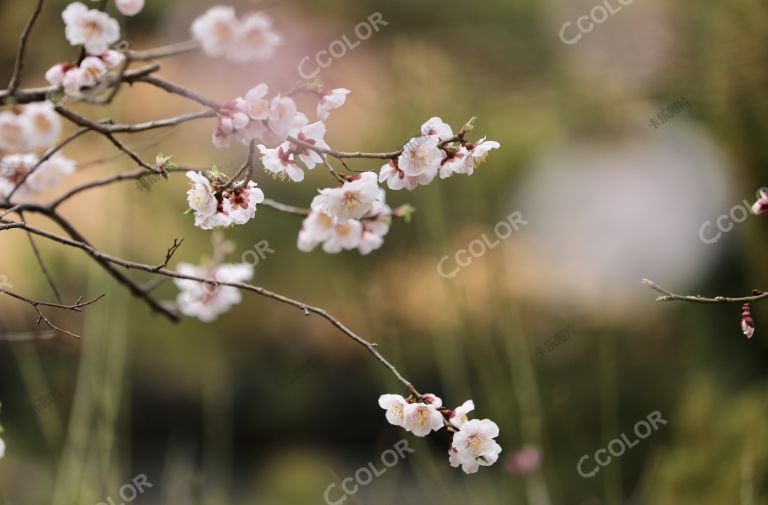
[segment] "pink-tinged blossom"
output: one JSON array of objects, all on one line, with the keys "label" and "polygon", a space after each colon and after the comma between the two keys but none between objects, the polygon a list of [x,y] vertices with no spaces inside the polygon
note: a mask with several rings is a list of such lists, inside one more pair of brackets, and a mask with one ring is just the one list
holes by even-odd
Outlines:
[{"label": "pink-tinged blossom", "polygon": [[246,112],[247,106],[246,102],[241,98],[236,98],[235,100],[223,106],[217,114],[218,122],[217,126],[213,134],[212,141],[217,148],[226,148],[230,147],[232,138],[236,138],[245,141],[246,139],[242,132],[247,128],[251,121],[249,116]]},{"label": "pink-tinged blossom", "polygon": [[430,395],[431,402],[423,402],[407,404],[404,408],[404,422],[403,427],[408,431],[419,437],[423,437],[427,435],[431,432],[440,430],[443,426],[443,416],[438,409],[442,406],[442,401],[437,397]]},{"label": "pink-tinged blossom", "polygon": [[752,207],[752,212],[757,215],[763,214],[768,212],[768,193],[764,190],[760,190],[760,197],[755,203]]},{"label": "pink-tinged blossom", "polygon": [[379,182],[387,181],[387,186],[393,190],[397,190],[406,189],[410,191],[421,185],[427,185],[432,182],[435,176],[435,172],[429,171],[419,176],[408,176],[399,168],[396,160],[390,160],[387,164],[383,165],[380,171],[379,178]]},{"label": "pink-tinged blossom", "polygon": [[6,445],[2,438],[0,438],[0,459],[1,459],[5,456],[6,446]]},{"label": "pink-tinged blossom", "polygon": [[341,187],[321,189],[319,194],[314,198],[311,207],[316,210],[321,210],[336,218],[341,222],[351,219],[360,219],[371,210],[375,201],[381,199],[382,193],[377,183],[377,175],[373,172],[365,172],[346,182]]},{"label": "pink-tinged blossom", "polygon": [[454,135],[452,129],[448,124],[443,122],[441,118],[437,117],[432,117],[422,125],[421,130],[422,135],[435,136],[441,142],[451,139]]},{"label": "pink-tinged blossom", "polygon": [[86,87],[91,80],[91,76],[84,70],[79,67],[73,67],[66,72],[63,79],[62,84],[67,95],[77,95],[82,87]]},{"label": "pink-tinged blossom", "polygon": [[453,170],[457,173],[461,173],[469,175],[473,174],[474,168],[484,161],[490,151],[491,150],[500,148],[500,144],[495,141],[488,141],[484,138],[472,144],[466,146],[468,153],[462,158],[462,162]]},{"label": "pink-tinged blossom", "polygon": [[446,156],[442,162],[439,171],[439,175],[442,180],[456,173],[464,173],[466,169],[466,163],[469,152],[465,147],[461,146],[460,148],[456,149],[449,148],[446,152]]},{"label": "pink-tinged blossom", "polygon": [[84,4],[80,2],[75,2],[68,5],[61,14],[65,24],[65,36],[72,45],[83,45],[88,54],[101,54],[108,49],[110,45],[118,41],[120,37],[120,28],[118,22],[107,14],[97,9],[90,9]]},{"label": "pink-tinged blossom", "polygon": [[366,255],[382,246],[384,241],[384,237],[389,231],[392,213],[391,208],[383,202],[383,189],[382,192],[382,198],[374,202],[371,210],[365,215],[361,221],[363,227],[363,231],[358,249],[362,255]]},{"label": "pink-tinged blossom", "polygon": [[287,177],[295,182],[301,182],[304,178],[304,172],[296,163],[294,156],[291,150],[292,146],[288,141],[273,149],[267,148],[263,145],[259,145],[258,148],[262,155],[261,159],[264,168],[275,176],[281,179]]},{"label": "pink-tinged blossom", "polygon": [[45,76],[46,80],[53,86],[61,86],[63,82],[66,71],[73,67],[71,63],[57,63],[51,67],[46,71]]},{"label": "pink-tinged blossom", "polygon": [[508,457],[505,463],[505,468],[509,473],[517,475],[523,475],[528,474],[536,470],[540,467],[541,459],[541,453],[538,447],[534,446],[528,445],[515,452]]},{"label": "pink-tinged blossom", "polygon": [[295,124],[294,122],[298,113],[297,107],[293,99],[289,97],[285,97],[278,95],[271,100],[269,113],[268,117],[270,130],[279,135],[283,134],[287,135]]},{"label": "pink-tinged blossom", "polygon": [[100,82],[103,77],[107,74],[107,67],[100,57],[90,56],[83,59],[83,60],[80,64],[80,69],[82,70],[84,78],[82,85],[91,86]]},{"label": "pink-tinged blossom", "polygon": [[191,31],[194,38],[200,43],[202,48],[205,53],[212,57],[216,57],[225,56],[235,42],[239,28],[239,22],[237,18],[233,7],[220,5],[212,7],[202,15],[195,19],[191,27]]},{"label": "pink-tinged blossom", "polygon": [[114,50],[106,50],[101,56],[101,58],[105,64],[109,69],[114,69],[120,67],[126,60],[126,56],[122,52]]},{"label": "pink-tinged blossom", "polygon": [[257,61],[266,61],[272,57],[276,49],[282,42],[282,37],[272,30],[272,20],[266,15],[259,13],[252,13],[245,16],[238,25],[236,33],[235,43],[230,47],[227,54],[230,60],[237,63],[243,63]]},{"label": "pink-tinged blossom", "polygon": [[[324,141],[324,136],[326,132],[326,126],[320,121],[302,127],[295,135],[299,140],[319,148],[329,149],[328,144]],[[312,169],[318,164],[323,163],[323,157],[316,151],[309,148],[296,145],[295,149],[299,158],[305,165],[308,169]]]},{"label": "pink-tinged blossom", "polygon": [[449,459],[451,466],[456,467],[461,466],[463,471],[468,474],[476,473],[480,466],[490,466],[496,462],[502,449],[494,440],[499,434],[498,426],[492,421],[487,419],[481,420],[474,419],[463,424],[459,431],[454,434],[449,453]]},{"label": "pink-tinged blossom", "polygon": [[269,91],[268,84],[260,83],[247,92],[244,98],[245,105],[244,110],[252,120],[264,120],[268,118],[270,113],[270,101],[265,98]]},{"label": "pink-tinged blossom", "polygon": [[244,224],[255,216],[256,208],[257,204],[263,202],[264,195],[261,189],[257,187],[255,182],[249,181],[245,187],[234,190],[229,189],[223,193],[223,212],[231,219],[234,224]]},{"label": "pink-tinged blossom", "polygon": [[404,411],[408,403],[401,395],[391,394],[385,394],[380,396],[378,403],[380,407],[386,411],[385,415],[388,422],[393,425],[403,427],[405,422],[404,415]]},{"label": "pink-tinged blossom", "polygon": [[343,88],[338,88],[324,93],[321,97],[317,105],[317,117],[322,121],[327,120],[330,115],[331,110],[341,107],[345,103],[347,95],[350,93],[350,90]]},{"label": "pink-tinged blossom", "polygon": [[438,147],[439,141],[436,136],[432,136],[424,135],[424,136],[412,138],[404,147],[402,152],[398,158],[398,168],[407,176],[416,177],[429,176],[432,180],[437,173],[441,162],[445,156],[445,152]]},{"label": "pink-tinged blossom", "polygon": [[27,196],[39,193],[56,186],[64,175],[72,174],[75,169],[75,162],[59,154],[53,156],[34,170],[31,175],[27,175],[39,163],[39,158],[32,154],[16,154],[3,157],[0,161],[0,194],[7,196],[23,179],[24,182],[15,194],[22,196]]},{"label": "pink-tinged blossom", "polygon": [[186,174],[192,184],[187,193],[187,198],[190,209],[194,212],[195,226],[205,230],[224,228],[234,225],[244,224],[254,217],[257,205],[264,200],[264,195],[261,189],[252,181],[244,185],[240,183],[232,185],[225,190],[222,189],[227,183],[228,179],[218,176],[212,176],[214,181],[199,172],[189,171]]},{"label": "pink-tinged blossom", "polygon": [[139,13],[143,9],[145,4],[145,0],[115,0],[115,4],[118,10],[122,14],[126,16],[133,16]]},{"label": "pink-tinged blossom", "polygon": [[272,20],[267,16],[260,13],[252,13],[245,16],[242,20],[238,19],[233,8],[228,6],[215,6],[199,17],[193,22],[191,29],[192,35],[201,45],[206,54],[213,57],[226,57],[232,61],[239,63],[268,60],[274,53],[275,49],[282,41],[280,36],[272,30]]},{"label": "pink-tinged blossom", "polygon": [[[174,283],[180,290],[177,300],[177,304],[182,314],[197,318],[204,322],[209,322],[214,320],[220,315],[228,311],[234,305],[240,303],[242,297],[240,291],[236,287],[218,285],[216,286],[189,279],[174,279]],[[247,264],[226,264],[212,267],[206,266],[198,266],[187,263],[180,263],[176,269],[179,274],[207,279],[220,282],[245,282],[253,277],[253,268]]]}]

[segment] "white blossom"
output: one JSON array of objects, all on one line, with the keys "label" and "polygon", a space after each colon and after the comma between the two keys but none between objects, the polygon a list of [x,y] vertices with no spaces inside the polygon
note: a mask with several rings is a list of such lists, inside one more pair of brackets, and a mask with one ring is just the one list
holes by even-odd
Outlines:
[{"label": "white blossom", "polygon": [[469,420],[462,425],[459,431],[453,435],[453,439],[449,451],[449,462],[454,467],[461,466],[463,471],[468,474],[476,473],[480,466],[489,466],[496,462],[502,449],[494,440],[499,434],[498,426],[492,421],[487,419],[481,420]]},{"label": "white blossom", "polygon": [[245,105],[244,112],[246,112],[251,119],[256,120],[264,120],[268,118],[270,113],[270,101],[265,98],[269,91],[268,84],[260,83],[247,92],[244,98]]},{"label": "white blossom", "polygon": [[49,101],[29,104],[21,116],[22,121],[26,123],[26,129],[28,137],[28,145],[33,148],[46,148],[51,146],[61,133],[62,127],[60,116],[55,112],[54,107]]},{"label": "white blossom", "polygon": [[299,233],[297,246],[300,251],[309,252],[332,236],[336,222],[334,218],[320,211],[312,211],[303,221],[301,229]]},{"label": "white blossom", "polygon": [[472,400],[466,400],[461,406],[454,409],[453,414],[450,418],[450,422],[453,426],[457,428],[461,428],[468,420],[468,413],[476,409]]},{"label": "white blossom", "polygon": [[101,56],[101,58],[105,64],[109,69],[114,69],[120,66],[125,62],[126,58],[125,54],[119,51],[113,50],[106,50]]},{"label": "white blossom", "polygon": [[380,407],[386,411],[386,418],[389,423],[393,425],[403,427],[405,422],[404,415],[404,411],[408,403],[401,395],[391,394],[385,394],[380,396],[378,402]]},{"label": "white blossom", "polygon": [[143,9],[145,4],[145,0],[115,0],[115,4],[118,10],[124,15],[129,16],[133,16],[139,13]]},{"label": "white blossom", "polygon": [[189,171],[185,173],[193,184],[187,193],[188,204],[194,213],[195,225],[204,230],[223,228],[237,225],[244,224],[254,217],[257,204],[264,200],[264,195],[261,189],[252,180],[245,184],[233,184],[225,190],[216,191],[227,184],[228,179],[224,178],[213,176],[214,182],[203,174],[193,171]]},{"label": "white blossom", "polygon": [[65,24],[65,36],[71,45],[83,45],[89,54],[100,54],[107,50],[110,45],[118,41],[120,37],[120,28],[118,22],[107,14],[97,9],[90,9],[84,4],[80,2],[75,2],[68,5],[61,14]]},{"label": "white blossom", "polygon": [[335,217],[342,222],[351,219],[359,219],[372,209],[374,201],[382,199],[382,192],[378,186],[376,173],[372,172],[365,172],[346,182],[341,187],[321,189],[319,194],[314,198],[311,207],[316,210],[321,210]]},{"label": "white blossom", "polygon": [[359,245],[362,237],[362,224],[358,221],[352,219],[342,223],[336,222],[329,237],[322,245],[324,252],[333,254],[346,250],[356,249]]},{"label": "white blossom", "polygon": [[46,71],[45,76],[46,80],[53,86],[61,86],[63,82],[66,71],[71,68],[71,64],[67,63],[57,63],[51,67]]},{"label": "white blossom", "polygon": [[427,395],[431,403],[422,402],[409,404],[404,407],[404,422],[403,427],[417,436],[422,437],[427,436],[430,432],[440,430],[443,426],[443,416],[437,409],[441,407],[442,402],[439,398],[432,395]]},{"label": "white blossom", "polygon": [[366,255],[379,248],[383,245],[383,238],[389,231],[392,212],[390,207],[385,204],[383,199],[375,201],[372,208],[364,217],[361,221],[363,227],[363,231],[358,248],[361,254]]},{"label": "white blossom", "polygon": [[0,459],[2,459],[5,455],[6,445],[3,439],[1,437],[0,440]]},{"label": "white blossom", "polygon": [[495,141],[488,141],[483,138],[473,144],[467,145],[467,154],[463,156],[462,161],[454,170],[457,173],[463,173],[468,175],[472,175],[475,167],[485,160],[490,150],[500,148],[500,144]]},{"label": "white blossom", "polygon": [[39,163],[39,158],[33,154],[16,154],[3,157],[0,161],[0,194],[7,196],[26,176],[26,179],[17,192],[21,196],[36,194],[56,186],[63,175],[71,174],[75,169],[75,162],[59,154],[53,156],[38,167],[31,175],[26,175]]},{"label": "white blossom", "polygon": [[350,92],[350,90],[343,88],[337,88],[323,94],[317,104],[317,117],[322,121],[327,120],[330,115],[331,110],[341,107],[346,102],[346,97]]},{"label": "white blossom", "polygon": [[[234,305],[239,303],[242,299],[240,291],[235,287],[219,285],[215,286],[188,279],[173,279],[180,292],[176,301],[182,314],[200,319],[205,322],[213,321],[221,314],[226,312]],[[177,272],[183,275],[198,277],[221,282],[245,282],[253,277],[253,268],[247,264],[226,264],[212,267],[204,266],[198,266],[186,263],[180,263],[177,268]]]},{"label": "white blossom", "polygon": [[424,136],[412,138],[404,147],[402,152],[398,158],[398,167],[406,176],[417,177],[426,176],[432,180],[437,173],[441,162],[445,156],[445,152],[442,149],[438,148],[439,140],[437,136],[424,135]]}]

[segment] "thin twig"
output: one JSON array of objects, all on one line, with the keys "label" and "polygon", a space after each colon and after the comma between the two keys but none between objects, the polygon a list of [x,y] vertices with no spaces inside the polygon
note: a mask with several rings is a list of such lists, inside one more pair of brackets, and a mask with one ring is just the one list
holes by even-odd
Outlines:
[{"label": "thin twig", "polygon": [[195,51],[200,48],[200,44],[195,39],[181,42],[142,51],[134,50],[130,50],[125,53],[129,61],[146,61],[164,58]]},{"label": "thin twig", "polygon": [[18,88],[20,81],[24,63],[26,48],[29,36],[34,25],[42,10],[43,0],[37,0],[34,10],[27,22],[20,36],[19,46],[12,74],[7,91],[9,96],[13,98]]},{"label": "thin twig", "polygon": [[103,294],[89,301],[83,301],[81,296],[74,304],[70,305],[40,301],[31,299],[0,287],[0,294],[6,294],[14,298],[24,302],[32,306],[37,313],[38,317],[37,325],[42,321],[51,329],[64,334],[80,339],[80,336],[67,330],[62,329],[51,322],[40,309],[40,307],[47,307],[80,312],[82,308],[92,304],[106,296]]},{"label": "thin twig", "polygon": [[650,288],[663,294],[663,296],[657,297],[656,301],[684,301],[696,303],[713,303],[717,304],[730,303],[737,303],[742,304],[748,302],[754,302],[768,299],[768,292],[759,291],[759,294],[743,297],[731,297],[717,296],[713,298],[709,298],[698,295],[681,295],[673,293],[660,286],[654,282],[648,279],[643,279],[642,283]]},{"label": "thin twig", "polygon": [[[33,235],[28,230],[26,234],[36,258],[41,269],[58,302],[62,304],[62,299],[59,291],[49,271],[35,242]],[[18,213],[22,221],[24,220],[22,211]]]}]

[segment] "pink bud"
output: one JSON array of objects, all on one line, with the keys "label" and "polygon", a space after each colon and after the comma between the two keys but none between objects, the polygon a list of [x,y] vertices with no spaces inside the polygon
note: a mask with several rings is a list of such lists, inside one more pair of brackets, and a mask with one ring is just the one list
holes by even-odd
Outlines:
[{"label": "pink bud", "polygon": [[128,16],[132,16],[137,14],[144,8],[145,0],[115,0],[116,7],[122,14]]},{"label": "pink bud", "polygon": [[741,323],[741,327],[742,331],[747,338],[752,338],[753,334],[754,336],[755,326],[754,321],[751,316],[751,303],[748,302],[743,305],[743,309]]},{"label": "pink bud", "polygon": [[113,69],[118,67],[123,64],[126,58],[124,54],[121,52],[113,50],[108,50],[102,54],[101,57],[104,62],[109,69]]},{"label": "pink bud", "polygon": [[763,214],[768,212],[768,193],[764,190],[760,190],[760,197],[752,207],[752,212],[757,215]]},{"label": "pink bud", "polygon": [[51,67],[45,74],[45,78],[51,85],[56,86],[60,86],[63,81],[66,69],[66,64],[62,63],[58,63]]}]

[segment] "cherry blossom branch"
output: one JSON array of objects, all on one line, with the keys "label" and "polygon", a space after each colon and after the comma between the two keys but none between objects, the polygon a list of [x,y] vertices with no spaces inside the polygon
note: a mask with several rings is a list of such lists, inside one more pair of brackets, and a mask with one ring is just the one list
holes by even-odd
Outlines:
[{"label": "cherry blossom branch", "polygon": [[20,36],[19,45],[11,78],[8,87],[8,95],[12,98],[15,94],[19,84],[24,64],[27,43],[32,29],[42,10],[43,0],[37,0],[35,7]]},{"label": "cherry blossom branch", "polygon": [[188,88],[155,76],[147,74],[139,77],[135,80],[150,84],[166,91],[170,93],[182,96],[217,111],[221,109],[222,105],[217,102],[202,95]]},{"label": "cherry blossom branch", "polygon": [[[101,252],[86,242],[75,237],[70,239],[23,223],[20,227],[34,234],[44,237],[62,244],[71,246],[83,250],[98,261],[121,266],[127,269],[141,270],[171,278],[191,280],[199,282],[212,286],[228,286],[255,293],[301,310],[306,315],[313,313],[326,320],[348,337],[363,347],[378,361],[387,368],[404,387],[418,399],[422,396],[410,382],[401,375],[397,368],[393,365],[376,349],[377,345],[361,337],[324,309],[316,307],[255,285],[239,282],[224,282],[208,278],[182,274],[165,268],[130,261]],[[172,247],[166,257],[170,256]]]},{"label": "cherry blossom branch", "polygon": [[350,158],[373,159],[395,159],[402,153],[402,149],[397,151],[377,153],[359,152],[345,152],[319,147],[301,140],[290,135],[288,139],[290,142],[300,146],[314,151],[318,153],[332,156],[339,159]]},{"label": "cherry blossom branch", "polygon": [[643,279],[642,283],[650,288],[663,294],[663,296],[657,297],[656,301],[682,301],[705,304],[708,303],[720,304],[727,303],[737,303],[744,304],[768,299],[768,292],[754,290],[758,293],[751,296],[737,297],[731,297],[717,296],[713,298],[709,298],[698,295],[682,295],[673,293],[655,283],[648,279]]},{"label": "cherry blossom branch", "polygon": [[[30,88],[16,90],[15,93],[10,93],[10,89],[0,90],[0,102],[12,98],[15,104],[26,104],[45,101],[53,93],[59,92],[60,88],[56,86],[46,86],[42,87]],[[106,86],[109,87],[122,83],[131,83],[135,82],[140,78],[153,73],[159,70],[159,65],[154,64],[127,71],[119,78],[111,78],[106,82]],[[84,88],[82,91],[86,92],[102,85],[97,85]]]}]

